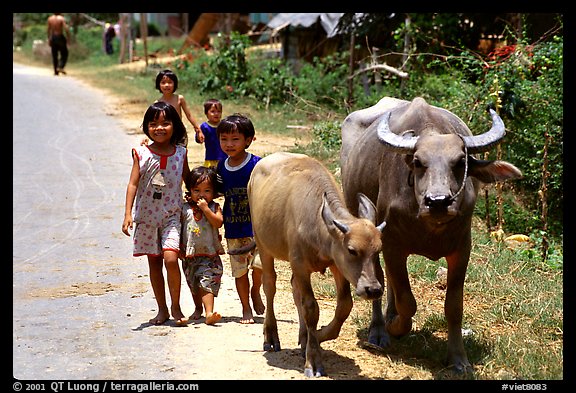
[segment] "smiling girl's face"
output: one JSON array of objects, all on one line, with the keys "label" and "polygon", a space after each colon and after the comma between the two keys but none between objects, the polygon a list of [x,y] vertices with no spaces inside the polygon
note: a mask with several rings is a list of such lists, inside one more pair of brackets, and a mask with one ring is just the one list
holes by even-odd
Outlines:
[{"label": "smiling girl's face", "polygon": [[153,120],[148,123],[148,127],[150,139],[159,144],[169,143],[174,131],[173,125],[172,121],[166,119],[164,112],[159,112],[157,118]]}]

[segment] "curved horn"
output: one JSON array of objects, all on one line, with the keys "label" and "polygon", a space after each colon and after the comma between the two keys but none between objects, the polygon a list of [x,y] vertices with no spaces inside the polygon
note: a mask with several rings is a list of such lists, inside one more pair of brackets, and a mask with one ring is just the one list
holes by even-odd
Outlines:
[{"label": "curved horn", "polygon": [[469,154],[479,153],[484,152],[489,150],[503,138],[505,134],[505,127],[502,120],[494,110],[490,109],[490,114],[492,118],[492,126],[490,130],[480,135],[472,136],[463,136],[463,139],[467,147]]},{"label": "curved horn", "polygon": [[395,151],[402,154],[413,154],[416,142],[419,137],[403,137],[396,134],[391,131],[389,127],[389,120],[392,112],[388,112],[384,114],[384,115],[377,128],[378,139],[384,144]]},{"label": "curved horn", "polygon": [[334,219],[333,222],[336,227],[344,234],[347,234],[350,230],[350,229],[347,225],[343,223],[338,220]]}]

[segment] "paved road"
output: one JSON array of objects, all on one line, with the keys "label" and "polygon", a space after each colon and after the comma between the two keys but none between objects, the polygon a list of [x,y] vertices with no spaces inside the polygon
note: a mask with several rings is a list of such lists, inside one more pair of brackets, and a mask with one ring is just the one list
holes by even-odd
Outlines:
[{"label": "paved road", "polygon": [[[190,370],[195,367],[194,356],[184,355],[188,348],[166,348],[172,341],[164,339],[158,331],[141,334],[148,326],[144,322],[154,315],[155,301],[150,293],[146,261],[131,257],[132,240],[121,233],[125,190],[130,168],[130,149],[139,137],[122,132],[120,124],[106,112],[106,96],[70,77],[55,77],[47,70],[13,65],[13,377],[21,379],[164,379],[175,376],[166,372],[176,367]],[[155,361],[156,367],[148,367],[150,361]],[[193,339],[187,343],[193,348]]]}]

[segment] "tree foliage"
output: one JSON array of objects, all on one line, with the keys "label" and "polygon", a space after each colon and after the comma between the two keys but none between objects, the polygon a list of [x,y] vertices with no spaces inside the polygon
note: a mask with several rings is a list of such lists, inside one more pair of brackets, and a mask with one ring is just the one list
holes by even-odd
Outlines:
[{"label": "tree foliage", "polygon": [[[534,42],[528,41],[529,33],[511,29],[503,21],[499,27],[503,28],[501,42],[508,43],[485,55],[478,52],[474,48],[485,27],[464,14],[413,14],[407,27],[406,20],[384,14],[366,14],[350,29],[357,34],[371,34],[376,24],[389,26],[387,41],[395,53],[405,50],[402,36],[409,28],[412,38],[409,53],[409,80],[402,80],[393,74],[381,74],[380,83],[376,84],[374,76],[354,79],[351,98],[348,89],[349,51],[343,51],[303,64],[297,73],[279,59],[265,60],[257,56],[243,56],[249,44],[241,36],[233,33],[216,41],[215,54],[199,62],[201,71],[191,62],[190,74],[199,75],[198,88],[224,96],[253,98],[258,105],[292,104],[312,103],[318,112],[330,111],[340,113],[373,105],[384,95],[410,100],[420,95],[433,105],[448,109],[462,118],[476,134],[486,131],[489,126],[488,107],[497,108],[506,125],[507,136],[502,144],[503,159],[514,163],[524,172],[524,179],[510,186],[519,192],[519,197],[506,199],[506,226],[512,232],[529,233],[542,227],[540,211],[543,177],[542,158],[546,135],[550,135],[548,192],[550,232],[561,235],[563,226],[563,38],[558,32]],[[381,57],[382,61],[388,59],[385,52]],[[352,106],[345,106],[350,97]],[[322,135],[331,135],[325,130]]]}]

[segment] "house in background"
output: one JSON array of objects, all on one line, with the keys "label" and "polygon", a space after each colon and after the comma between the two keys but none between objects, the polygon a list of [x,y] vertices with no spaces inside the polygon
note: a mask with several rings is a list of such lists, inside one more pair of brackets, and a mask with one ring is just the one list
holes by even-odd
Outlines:
[{"label": "house in background", "polygon": [[337,51],[343,43],[343,37],[337,33],[337,24],[344,13],[278,13],[266,26],[272,30],[271,37],[279,36],[282,47],[281,52],[282,58],[294,64],[302,60],[310,62],[316,57],[323,57]]}]

